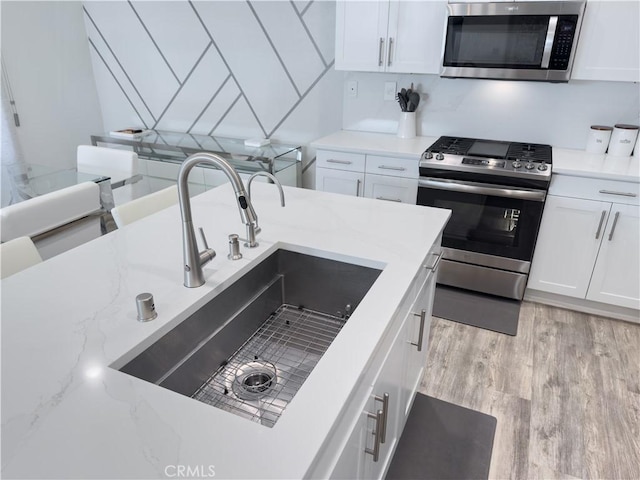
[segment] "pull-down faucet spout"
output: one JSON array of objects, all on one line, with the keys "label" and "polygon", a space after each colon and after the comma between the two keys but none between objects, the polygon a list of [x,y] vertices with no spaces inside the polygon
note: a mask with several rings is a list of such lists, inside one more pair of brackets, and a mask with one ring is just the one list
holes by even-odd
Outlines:
[{"label": "pull-down faucet spout", "polygon": [[191,288],[202,286],[205,282],[202,267],[215,257],[215,251],[207,246],[203,231],[201,231],[205,248],[201,253],[198,248],[192,218],[190,199],[188,185],[188,176],[193,167],[199,164],[208,164],[219,168],[229,178],[234,190],[242,222],[249,228],[254,229],[258,228],[257,223],[257,217],[242,181],[236,170],[225,160],[220,156],[209,153],[197,153],[190,156],[183,162],[178,175],[178,195],[182,221],[184,272],[184,286]]}]

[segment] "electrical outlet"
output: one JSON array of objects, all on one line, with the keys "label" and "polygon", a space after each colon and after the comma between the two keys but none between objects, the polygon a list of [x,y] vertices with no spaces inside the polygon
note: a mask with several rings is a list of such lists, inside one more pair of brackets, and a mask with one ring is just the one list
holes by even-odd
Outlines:
[{"label": "electrical outlet", "polygon": [[384,87],[384,100],[387,101],[394,101],[397,93],[396,86],[396,82],[385,82]]},{"label": "electrical outlet", "polygon": [[349,81],[347,85],[348,93],[350,97],[357,97],[358,93],[358,82],[356,81]]}]

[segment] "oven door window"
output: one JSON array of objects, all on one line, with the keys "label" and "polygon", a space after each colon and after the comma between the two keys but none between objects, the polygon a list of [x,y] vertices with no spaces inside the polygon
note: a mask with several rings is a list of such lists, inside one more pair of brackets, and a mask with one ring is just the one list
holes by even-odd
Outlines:
[{"label": "oven door window", "polygon": [[443,246],[457,249],[516,259],[530,261],[532,257],[543,206],[542,202],[485,195],[445,191],[420,187],[418,194],[418,204],[449,209],[453,212],[443,234]]}]

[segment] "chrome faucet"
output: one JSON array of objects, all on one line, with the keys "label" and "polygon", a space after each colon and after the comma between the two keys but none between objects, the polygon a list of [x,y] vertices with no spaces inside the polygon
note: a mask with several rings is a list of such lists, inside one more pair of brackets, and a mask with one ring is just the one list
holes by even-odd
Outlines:
[{"label": "chrome faucet", "polygon": [[216,254],[214,250],[209,248],[202,228],[200,231],[205,248],[201,253],[198,248],[193,225],[189,192],[187,182],[190,171],[198,164],[208,164],[219,168],[229,178],[235,193],[241,218],[247,227],[247,232],[254,232],[253,236],[255,241],[255,231],[259,229],[257,222],[257,217],[241,179],[237,172],[228,162],[218,155],[207,153],[197,153],[190,156],[183,162],[178,175],[178,194],[182,221],[184,272],[184,286],[191,288],[202,286],[205,282],[202,267],[214,258]]},{"label": "chrome faucet", "polygon": [[[247,187],[249,199],[251,198],[251,182],[258,176],[265,176],[272,180],[275,183],[279,190],[281,206],[284,207],[285,205],[284,191],[280,182],[275,176],[267,172],[259,171],[250,176],[247,183]],[[259,245],[256,240],[256,235],[260,233],[261,230],[256,221],[255,225],[247,225],[247,235],[245,247],[252,248]]]},{"label": "chrome faucet", "polygon": [[277,187],[279,191],[280,197],[281,206],[284,207],[285,205],[285,201],[284,192],[281,183],[275,176],[270,173],[264,171],[260,171],[255,173],[250,176],[247,182],[247,189],[249,197],[251,197],[251,184],[257,176],[264,176],[270,179]]}]

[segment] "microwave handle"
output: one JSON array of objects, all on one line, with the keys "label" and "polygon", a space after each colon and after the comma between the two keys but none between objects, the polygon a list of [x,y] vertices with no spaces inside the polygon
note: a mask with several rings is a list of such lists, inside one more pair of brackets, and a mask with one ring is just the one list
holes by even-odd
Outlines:
[{"label": "microwave handle", "polygon": [[550,61],[558,21],[558,16],[550,16],[549,19],[548,27],[546,36],[541,64],[541,69],[548,69]]},{"label": "microwave handle", "polygon": [[478,194],[490,196],[511,198],[543,202],[546,197],[546,191],[524,189],[472,182],[448,180],[439,180],[423,177],[418,182],[419,187],[436,189],[463,193]]}]

